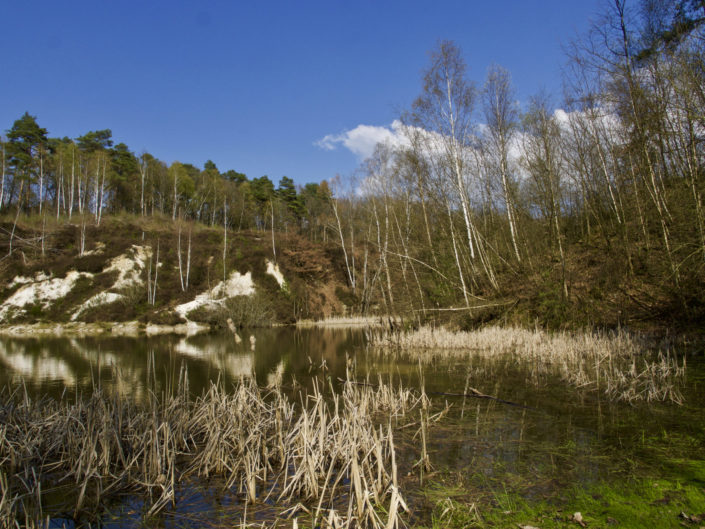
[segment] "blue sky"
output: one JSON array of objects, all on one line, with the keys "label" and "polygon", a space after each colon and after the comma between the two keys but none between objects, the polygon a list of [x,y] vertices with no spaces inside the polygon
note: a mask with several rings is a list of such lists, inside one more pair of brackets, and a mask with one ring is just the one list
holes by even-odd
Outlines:
[{"label": "blue sky", "polygon": [[480,85],[490,64],[497,63],[511,71],[520,103],[543,88],[560,103],[561,87],[560,70],[565,61],[561,46],[587,29],[590,19],[600,13],[603,0],[389,1],[382,0],[169,2],[145,0],[138,2],[67,2],[3,2],[0,41],[3,57],[0,67],[0,131],[4,132],[27,110],[54,136],[76,137],[90,130],[111,128],[116,142],[122,141],[138,154],[144,150],[169,163],[176,160],[200,166],[211,158],[221,170],[236,169],[252,178],[267,174],[275,183],[285,174],[301,184],[353,173],[365,149],[348,149],[340,142],[320,142],[327,136],[345,137],[346,131],[375,134],[392,123],[421,91],[420,74],[427,64],[429,50],[440,40],[454,40],[462,49],[472,78]]}]

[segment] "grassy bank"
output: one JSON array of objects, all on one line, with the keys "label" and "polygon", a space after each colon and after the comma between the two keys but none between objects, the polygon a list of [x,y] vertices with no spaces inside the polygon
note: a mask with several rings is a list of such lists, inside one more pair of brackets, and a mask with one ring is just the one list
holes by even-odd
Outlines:
[{"label": "grassy bank", "polygon": [[548,500],[528,500],[520,494],[503,489],[495,490],[483,497],[470,495],[467,490],[457,487],[437,486],[426,489],[427,498],[435,504],[429,527],[450,529],[469,528],[485,529],[494,528],[537,527],[543,529],[590,527],[640,529],[647,527],[670,528],[689,527],[700,528],[705,521],[705,489],[701,486],[705,481],[705,464],[701,461],[688,461],[682,479],[644,478],[623,478],[586,487],[576,486],[563,490],[559,498]]},{"label": "grassy bank", "polygon": [[[675,306],[672,294],[650,287],[653,278],[624,278],[622,272],[606,264],[601,250],[586,246],[574,260],[570,297],[564,297],[554,277],[524,269],[498,275],[499,289],[477,291],[478,298],[465,307],[455,286],[435,284],[440,279],[424,268],[418,269],[418,290],[401,281],[403,269],[390,275],[386,289],[379,289],[380,273],[374,273],[375,280],[353,288],[338,239],[312,240],[294,232],[274,232],[229,229],[226,237],[222,227],[181,220],[157,214],[145,217],[118,213],[104,216],[99,226],[93,219],[20,216],[14,232],[13,252],[9,254],[9,236],[0,240],[0,324],[66,323],[74,320],[88,323],[137,321],[141,324],[177,325],[185,323],[185,318],[215,327],[227,327],[227,319],[244,326],[340,319],[338,325],[358,325],[357,315],[388,320],[402,317],[409,322],[432,322],[466,330],[491,325],[567,329],[616,328],[622,325],[663,333],[676,328],[699,335],[700,284],[685,289],[692,298],[687,307]],[[256,293],[250,300],[237,295],[223,300],[216,288],[234,272],[251,277]],[[30,284],[37,284],[19,306],[3,312],[2,304]],[[176,309],[206,294],[219,302],[194,307],[190,315]],[[0,230],[10,234],[14,225],[14,215],[0,216]],[[355,256],[357,264],[380,259],[373,247],[366,258],[362,253]],[[62,285],[67,291],[53,297]],[[71,276],[70,285],[60,283]]]}]

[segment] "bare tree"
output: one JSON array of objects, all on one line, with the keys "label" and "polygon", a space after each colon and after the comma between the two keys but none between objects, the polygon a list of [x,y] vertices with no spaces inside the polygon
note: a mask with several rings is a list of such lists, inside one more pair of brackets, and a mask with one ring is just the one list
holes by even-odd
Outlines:
[{"label": "bare tree", "polygon": [[17,210],[10,235],[8,256],[12,255],[13,247],[13,242],[17,224],[18,222],[21,211],[22,196],[25,182],[24,178],[20,182],[20,188],[18,196],[17,205]]},{"label": "bare tree", "polygon": [[189,282],[190,265],[191,255],[191,229],[189,226],[188,245],[186,263],[186,268],[185,275],[183,270],[182,247],[181,242],[183,218],[180,216],[178,223],[177,251],[179,272],[181,289],[184,293],[188,290]]},{"label": "bare tree", "polygon": [[[452,182],[455,195],[459,203],[466,232],[466,243],[471,263],[478,257],[493,288],[498,288],[491,268],[491,264],[485,255],[483,240],[473,219],[468,191],[470,185],[469,162],[476,139],[474,135],[472,118],[475,100],[475,88],[466,78],[466,65],[461,56],[460,50],[454,43],[445,41],[440,43],[431,54],[431,64],[424,74],[422,95],[414,102],[412,112],[409,116],[410,124],[421,128],[426,131],[424,148],[429,159],[435,159],[434,168],[440,178]],[[456,261],[462,277],[463,271],[459,257]],[[450,203],[446,200],[446,206],[450,208]]]},{"label": "bare tree", "polygon": [[225,289],[225,283],[227,280],[227,268],[226,264],[227,248],[227,203],[225,195],[223,197],[223,226],[224,230],[223,243],[223,283]]},{"label": "bare tree", "polygon": [[475,227],[470,216],[470,205],[467,193],[465,167],[465,157],[471,142],[473,125],[472,121],[475,99],[475,89],[466,78],[466,65],[461,56],[460,49],[453,43],[444,40],[431,54],[431,64],[424,76],[423,94],[414,102],[413,120],[427,131],[435,134],[427,136],[432,143],[431,149],[441,154],[445,163],[445,168],[453,179],[460,202],[467,233],[467,242],[471,257],[475,258]]},{"label": "bare tree", "polygon": [[614,0],[614,13],[619,25],[619,34],[621,38],[622,57],[622,74],[626,83],[626,93],[629,112],[634,131],[634,139],[637,152],[645,166],[648,177],[644,179],[647,189],[656,209],[666,252],[675,284],[679,285],[679,272],[673,257],[670,238],[669,219],[670,215],[662,185],[650,147],[646,122],[645,111],[648,112],[649,106],[644,104],[644,91],[633,71],[630,37],[627,26],[626,5],[626,0]]},{"label": "bare tree", "polygon": [[152,258],[154,253],[153,248],[150,252],[149,261],[147,272],[147,298],[148,304],[155,305],[158,277],[158,270],[160,265],[159,260],[159,252],[160,248],[159,243],[159,239],[157,239],[156,258],[154,265],[154,277],[152,278],[153,259]]},{"label": "bare tree", "polygon": [[2,174],[0,184],[0,211],[2,210],[4,203],[5,188],[6,158],[6,151],[5,142],[3,142],[1,136],[0,138],[1,163],[2,165]]},{"label": "bare tree", "polygon": [[139,166],[141,182],[140,201],[140,213],[143,217],[146,213],[145,194],[145,184],[148,168],[148,161],[146,153],[142,153],[140,157],[140,161]]},{"label": "bare tree", "polygon": [[[331,197],[330,203],[336,220],[336,230],[339,235],[342,251],[343,251],[347,274],[350,286],[354,293],[356,287],[356,279],[354,265],[354,261],[351,262],[347,249],[345,240],[343,222],[342,224],[339,208],[338,198]],[[339,182],[339,178],[337,176],[334,184]],[[351,229],[351,239],[354,235]]]},{"label": "bare tree", "polygon": [[72,216],[75,195],[74,197],[75,179],[75,143],[71,142],[71,176],[69,193],[68,210],[68,217],[70,221]]},{"label": "bare tree", "polygon": [[524,119],[525,126],[524,147],[524,162],[528,172],[535,184],[538,196],[542,203],[542,208],[547,214],[549,225],[559,253],[562,272],[562,290],[564,298],[568,298],[568,292],[565,254],[563,244],[563,235],[561,229],[561,207],[560,203],[561,187],[561,176],[564,172],[561,164],[563,157],[560,151],[561,142],[560,133],[560,128],[554,116],[550,112],[547,99],[540,96],[532,98],[529,109]]},{"label": "bare tree", "polygon": [[517,240],[518,233],[513,195],[514,179],[511,174],[510,161],[510,147],[515,138],[518,125],[518,114],[509,72],[500,66],[494,65],[488,72],[483,92],[483,107],[487,130],[486,138],[489,148],[485,151],[492,157],[492,165],[499,174],[513,249],[517,261],[522,261]]}]

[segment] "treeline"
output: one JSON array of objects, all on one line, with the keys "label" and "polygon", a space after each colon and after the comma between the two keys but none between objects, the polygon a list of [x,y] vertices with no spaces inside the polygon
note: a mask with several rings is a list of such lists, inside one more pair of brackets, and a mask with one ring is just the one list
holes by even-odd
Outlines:
[{"label": "treeline", "polygon": [[285,176],[281,178],[276,188],[268,176],[250,179],[244,174],[231,169],[222,173],[210,159],[201,170],[192,164],[175,161],[169,165],[148,153],[134,154],[125,143],[113,144],[111,129],[91,131],[77,138],[50,138],[35,116],[25,113],[7,131],[5,140],[0,137],[0,155],[2,159],[2,181],[0,185],[0,209],[67,218],[90,216],[99,224],[104,213],[126,212],[144,216],[158,214],[210,224],[225,224],[234,229],[253,229],[300,230],[315,238],[323,236],[320,220],[316,216],[331,197],[326,183],[311,183],[297,189],[292,179]]},{"label": "treeline", "polygon": [[531,98],[524,109],[517,104],[509,72],[498,66],[491,67],[481,87],[469,80],[461,50],[451,42],[442,42],[431,52],[419,97],[402,116],[397,141],[379,146],[355,176],[335,183],[333,194],[325,182],[296,189],[291,180],[283,177],[277,189],[267,177],[250,179],[234,171],[220,172],[210,161],[201,169],[180,162],[167,165],[147,154],[135,155],[124,144],[112,145],[110,131],[95,131],[75,139],[51,139],[27,113],[14,124],[2,146],[3,176],[0,203],[4,210],[53,213],[59,216],[87,215],[100,222],[102,211],[126,211],[145,216],[155,213],[238,229],[272,230],[273,253],[275,231],[296,230],[313,240],[336,245],[348,288],[338,296],[357,311],[425,315],[442,313],[479,314],[524,304],[527,314],[550,326],[572,322],[615,324],[633,318],[694,322],[705,316],[705,206],[703,202],[705,162],[705,0],[634,1],[615,0],[586,36],[571,46],[563,100],[559,105],[543,93]]},{"label": "treeline", "polygon": [[402,118],[402,137],[393,144],[380,145],[366,164],[359,184],[335,213],[350,227],[339,232],[346,254],[348,280],[363,306],[381,302],[388,312],[412,310],[419,313],[493,305],[499,307],[524,302],[541,322],[560,325],[574,317],[589,322],[623,323],[632,311],[647,319],[697,319],[704,316],[705,229],[703,203],[705,120],[704,2],[697,0],[629,3],[615,0],[587,36],[572,45],[565,83],[565,98],[559,111],[544,93],[531,98],[524,109],[518,107],[508,71],[497,66],[490,68],[484,83],[478,87],[468,79],[462,53],[452,42],[439,43],[422,78],[422,92]]}]

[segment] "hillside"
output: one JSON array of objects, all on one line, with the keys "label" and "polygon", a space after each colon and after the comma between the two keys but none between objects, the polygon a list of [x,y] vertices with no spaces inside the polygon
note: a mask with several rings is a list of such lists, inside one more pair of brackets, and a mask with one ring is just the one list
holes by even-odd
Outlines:
[{"label": "hillside", "polygon": [[[230,317],[236,325],[254,325],[274,322],[291,323],[298,319],[319,318],[341,313],[344,307],[334,293],[343,280],[335,249],[314,244],[295,234],[275,233],[276,259],[273,253],[271,233],[250,231],[228,232],[224,251],[223,229],[209,228],[196,223],[177,224],[167,219],[114,216],[105,218],[100,226],[63,223],[43,228],[27,223],[16,226],[13,254],[3,259],[0,268],[0,324],[16,324],[86,322],[136,322],[165,325],[196,323],[223,326]],[[4,238],[0,251],[7,255],[8,238]],[[8,234],[13,226],[6,223],[0,228]]]},{"label": "hillside", "polygon": [[[498,291],[477,289],[469,306],[463,305],[451,284],[440,290],[437,276],[429,269],[419,268],[405,275],[404,260],[385,262],[390,271],[387,278],[381,254],[359,246],[344,253],[337,241],[316,242],[297,233],[274,231],[274,251],[271,231],[228,230],[224,251],[224,228],[209,227],[197,222],[180,222],[161,216],[112,215],[104,217],[101,223],[43,222],[36,215],[20,219],[13,237],[13,252],[9,255],[9,236],[13,224],[6,219],[0,223],[0,244],[0,326],[47,331],[55,327],[84,330],[87,324],[99,324],[98,329],[132,333],[135,327],[152,326],[154,332],[191,332],[199,328],[228,328],[228,318],[238,327],[290,324],[297,321],[355,314],[400,316],[412,324],[435,323],[467,330],[491,323],[546,328],[628,328],[658,332],[699,332],[703,306],[702,285],[694,281],[675,292],[649,260],[633,258],[631,272],[618,252],[611,252],[599,244],[575,244],[566,251],[565,272],[558,259],[497,271]],[[357,290],[350,288],[346,259],[357,268]],[[564,273],[568,287],[567,297],[561,287]]]}]

